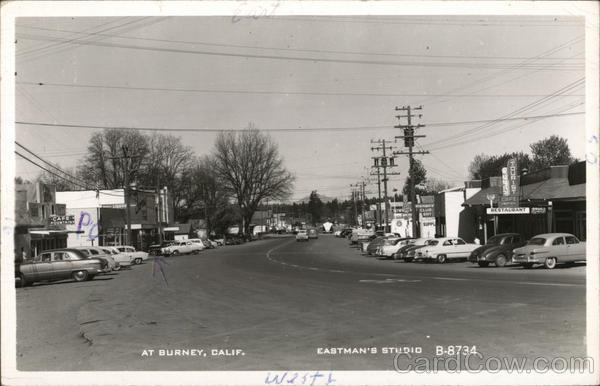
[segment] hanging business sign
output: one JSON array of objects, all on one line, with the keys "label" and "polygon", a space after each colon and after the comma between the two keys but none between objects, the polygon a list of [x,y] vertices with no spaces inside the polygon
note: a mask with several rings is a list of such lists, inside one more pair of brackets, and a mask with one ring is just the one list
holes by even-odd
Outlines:
[{"label": "hanging business sign", "polygon": [[502,171],[502,195],[505,196],[509,196],[510,194],[509,178],[508,173],[508,168],[503,166]]},{"label": "hanging business sign", "polygon": [[499,207],[495,208],[487,208],[486,213],[489,214],[495,215],[510,214],[529,214],[530,212],[530,208],[528,207]]}]

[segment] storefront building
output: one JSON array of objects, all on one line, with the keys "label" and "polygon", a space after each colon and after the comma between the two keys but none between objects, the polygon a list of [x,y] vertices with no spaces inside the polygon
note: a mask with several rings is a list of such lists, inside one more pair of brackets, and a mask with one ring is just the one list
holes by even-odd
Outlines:
[{"label": "storefront building", "polygon": [[478,180],[474,181],[465,181],[464,187],[458,187],[444,190],[436,194],[434,198],[435,235],[438,237],[460,237],[469,242],[473,242],[477,235],[475,231],[477,219],[476,213],[470,208],[463,206],[463,203],[478,193],[481,189],[481,181]]},{"label": "storefront building", "polygon": [[19,262],[25,259],[31,259],[44,250],[67,247],[67,235],[66,224],[74,220],[66,214],[66,205],[62,203],[57,203],[55,187],[38,182],[30,184],[17,184],[15,188],[15,231],[14,235],[15,249],[15,261]]},{"label": "storefront building", "polygon": [[586,199],[585,162],[580,162],[570,165],[554,166],[530,173],[520,174],[517,184],[516,204],[511,207],[503,207],[502,202],[506,195],[502,177],[492,177],[482,182],[482,190],[472,197],[464,202],[465,207],[473,208],[477,217],[477,233],[480,240],[485,240],[495,234],[509,232],[516,232],[527,238],[543,233],[558,232],[564,232],[573,234],[582,240],[586,240]]},{"label": "storefront building", "polygon": [[129,199],[131,231],[131,241],[127,237],[127,217],[124,190],[120,189],[93,191],[72,191],[56,192],[57,199],[66,204],[66,213],[74,219],[73,223],[66,225],[69,235],[67,242],[67,246],[92,245],[130,245],[138,249],[143,250],[158,241],[158,235],[168,223],[172,221],[172,213],[169,209],[167,192],[165,187],[159,194],[150,191],[132,190]]}]

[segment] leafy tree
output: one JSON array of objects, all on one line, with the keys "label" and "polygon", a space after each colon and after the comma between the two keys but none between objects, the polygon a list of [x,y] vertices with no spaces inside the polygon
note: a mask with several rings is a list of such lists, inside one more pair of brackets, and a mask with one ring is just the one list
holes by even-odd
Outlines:
[{"label": "leafy tree", "polygon": [[222,133],[216,138],[214,153],[214,163],[215,171],[226,192],[235,199],[239,207],[242,220],[240,230],[245,236],[250,236],[250,222],[252,217],[262,200],[268,199],[279,200],[290,196],[294,178],[285,168],[277,146],[267,134],[262,133],[251,125],[245,130],[237,133],[233,132]]},{"label": "leafy tree", "polygon": [[566,139],[555,135],[554,135],[529,145],[532,153],[531,171],[539,170],[550,166],[559,165],[567,165],[572,163],[576,160],[572,156]]},{"label": "leafy tree", "polygon": [[469,167],[470,178],[478,180],[496,176],[501,176],[502,168],[506,166],[509,159],[514,158],[517,160],[517,167],[519,171],[525,168],[529,169],[531,162],[529,155],[522,152],[514,152],[512,153],[505,153],[501,155],[495,155],[491,156],[483,154],[476,155],[471,163]]},{"label": "leafy tree", "polygon": [[318,195],[316,190],[313,190],[310,195],[308,205],[308,212],[311,216],[313,226],[316,226],[316,223],[320,222],[322,217],[323,208],[323,204],[321,200]]},{"label": "leafy tree", "polygon": [[424,183],[427,194],[432,194],[440,192],[440,191],[448,189],[452,187],[452,185],[446,181],[434,178],[427,178]]},{"label": "leafy tree", "polygon": [[422,188],[416,187],[426,181],[426,170],[420,160],[414,159],[413,163],[409,169],[409,176],[406,178],[403,190],[403,194],[410,195],[410,188],[411,178],[414,182],[416,194],[425,194],[426,190]]}]

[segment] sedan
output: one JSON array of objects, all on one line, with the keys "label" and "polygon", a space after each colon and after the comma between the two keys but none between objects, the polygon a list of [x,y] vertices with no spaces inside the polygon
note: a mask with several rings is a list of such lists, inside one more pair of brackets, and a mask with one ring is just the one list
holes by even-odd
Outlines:
[{"label": "sedan", "polygon": [[103,272],[117,271],[120,270],[120,264],[114,260],[111,254],[97,247],[89,246],[76,246],[71,249],[77,249],[87,257],[96,258],[101,260],[105,260],[107,263],[106,267]]},{"label": "sedan", "polygon": [[149,258],[149,253],[141,251],[136,251],[136,249],[132,246],[116,246],[117,250],[121,253],[126,255],[132,258],[133,262],[136,264],[140,264],[144,261],[148,260]]},{"label": "sedan", "polygon": [[296,241],[298,242],[303,241],[307,241],[309,240],[309,236],[306,230],[301,229],[300,231],[299,229],[296,235]]},{"label": "sedan", "polygon": [[180,241],[174,243],[170,246],[162,248],[161,253],[166,256],[175,255],[185,254],[189,254],[201,251],[205,247],[191,241]]},{"label": "sedan", "polygon": [[89,258],[83,253],[77,249],[65,248],[45,251],[38,255],[31,261],[27,261],[20,264],[18,278],[21,286],[26,286],[35,282],[44,281],[55,281],[68,279],[72,279],[78,282],[93,279],[106,266],[106,262],[97,258]]},{"label": "sedan", "polygon": [[418,250],[416,254],[416,259],[434,260],[440,263],[444,263],[448,260],[453,259],[467,259],[473,250],[479,247],[479,244],[467,243],[461,238],[445,237],[443,238],[437,238],[438,243],[435,245],[429,245]]},{"label": "sedan", "polygon": [[398,251],[402,247],[408,244],[410,240],[409,238],[390,238],[385,240],[381,246],[377,248],[376,253],[378,257],[387,259],[393,257]]},{"label": "sedan", "polygon": [[551,269],[555,268],[557,264],[564,263],[571,264],[577,261],[586,261],[586,243],[581,241],[573,235],[568,233],[548,233],[535,236],[523,247],[514,249],[512,260],[515,263],[521,264],[524,268],[530,268],[536,264],[543,264],[547,269]]},{"label": "sedan", "polygon": [[490,263],[494,263],[496,267],[503,267],[511,259],[513,249],[524,246],[526,243],[518,233],[503,233],[494,236],[488,239],[485,245],[479,247],[474,250],[469,257],[469,262],[476,263],[481,267],[487,267]]},{"label": "sedan", "polygon": [[126,254],[119,251],[116,247],[108,246],[104,246],[100,248],[107,254],[110,254],[117,263],[122,267],[129,267],[136,263],[135,262],[132,257]]}]

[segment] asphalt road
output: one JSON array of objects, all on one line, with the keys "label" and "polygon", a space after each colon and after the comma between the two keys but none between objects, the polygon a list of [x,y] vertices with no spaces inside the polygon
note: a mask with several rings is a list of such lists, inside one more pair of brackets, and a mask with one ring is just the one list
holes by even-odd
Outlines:
[{"label": "asphalt road", "polygon": [[[153,260],[118,273],[99,277],[89,282],[40,283],[30,287],[17,289],[17,337],[18,369],[25,370],[255,370],[273,369],[394,370],[394,348],[422,351],[420,356],[434,358],[437,345],[446,348],[451,345],[472,346],[484,357],[558,357],[585,356],[585,265],[569,268],[523,270],[519,267],[481,268],[469,263],[430,264],[383,261],[363,256],[345,240],[326,235],[306,243],[296,243],[293,238],[277,238],[205,251],[199,254],[166,258],[166,283],[159,274],[153,276]],[[351,353],[333,354],[333,348],[357,349]]]}]

